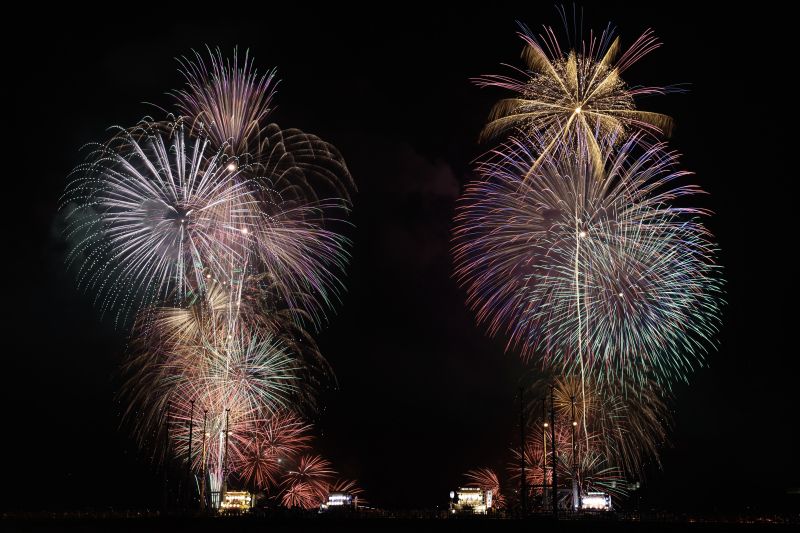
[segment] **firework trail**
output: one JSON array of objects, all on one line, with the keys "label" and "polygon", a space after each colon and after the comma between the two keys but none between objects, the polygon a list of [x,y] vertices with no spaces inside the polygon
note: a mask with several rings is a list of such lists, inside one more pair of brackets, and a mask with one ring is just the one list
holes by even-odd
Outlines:
[{"label": "firework trail", "polygon": [[665,115],[637,110],[633,99],[638,96],[664,93],[666,89],[659,87],[630,87],[621,79],[621,74],[637,61],[661,45],[650,30],[646,31],[622,54],[619,40],[610,26],[598,35],[591,33],[590,38],[564,51],[551,27],[545,27],[542,35],[536,36],[524,25],[520,36],[526,44],[522,55],[528,71],[518,71],[519,77],[499,75],[487,75],[474,80],[481,87],[498,87],[515,92],[517,97],[501,100],[492,110],[489,121],[482,134],[484,138],[493,137],[510,129],[517,129],[524,135],[535,134],[544,140],[542,153],[529,170],[533,172],[547,153],[558,144],[575,142],[580,139],[592,157],[598,162],[603,158],[599,138],[611,135],[621,138],[638,130],[653,135],[669,134],[672,127],[672,120]]},{"label": "firework trail", "polygon": [[[687,199],[702,192],[696,186],[674,184],[688,173],[676,169],[677,155],[658,144],[642,149],[634,136],[618,146],[616,139],[602,140],[604,159],[600,168],[587,151],[560,144],[542,155],[546,139],[515,140],[479,166],[480,179],[468,185],[457,208],[454,241],[456,277],[468,293],[468,304],[492,336],[503,330],[509,333],[508,348],[518,347],[526,360],[536,353],[544,364],[566,374],[594,375],[598,381],[630,382],[640,388],[652,383],[669,386],[674,379],[683,379],[702,359],[719,327],[722,283],[715,260],[716,250],[711,235],[699,219],[706,210],[683,206]],[[541,157],[541,162],[529,179],[524,179],[534,162]]]}]

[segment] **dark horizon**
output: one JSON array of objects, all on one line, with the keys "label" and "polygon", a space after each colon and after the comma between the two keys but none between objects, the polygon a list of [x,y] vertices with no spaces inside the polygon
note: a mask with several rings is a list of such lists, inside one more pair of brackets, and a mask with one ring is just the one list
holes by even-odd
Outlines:
[{"label": "dark horizon", "polygon": [[[10,317],[2,402],[10,416],[2,448],[8,465],[2,490],[3,510],[67,510],[83,508],[159,508],[162,477],[119,424],[118,369],[124,355],[127,331],[115,328],[76,287],[64,264],[65,246],[56,229],[58,199],[85,143],[104,140],[110,124],[131,125],[160,106],[170,103],[166,92],[182,85],[175,58],[209,47],[249,49],[259,71],[277,67],[280,80],[273,121],[318,135],[340,148],[358,187],[351,218],[352,260],[343,280],[348,290],[317,340],[338,377],[339,390],[325,392],[315,425],[318,447],[343,475],[357,478],[374,506],[402,509],[446,506],[448,491],[462,483],[465,470],[482,466],[503,467],[519,434],[515,393],[524,368],[516,352],[505,353],[503,338],[489,339],[465,305],[465,295],[453,279],[450,237],[454,202],[472,175],[472,161],[492,145],[478,143],[478,134],[501,91],[476,88],[469,79],[521,63],[516,21],[563,28],[551,3],[508,10],[457,12],[350,13],[319,11],[196,22],[167,17],[154,25],[121,20],[111,24],[42,22],[31,28],[23,48],[12,56],[14,140],[7,182],[11,184]],[[698,201],[715,213],[706,221],[720,245],[727,291],[718,348],[675,394],[671,445],[662,451],[663,468],[649,467],[641,504],[679,512],[796,511],[800,506],[800,466],[796,453],[798,359],[791,355],[789,302],[795,301],[789,240],[794,229],[789,142],[793,103],[780,68],[788,69],[789,33],[748,19],[752,13],[695,14],[691,4],[656,6],[611,4],[584,6],[584,29],[602,30],[610,20],[626,45],[650,27],[664,44],[625,74],[632,85],[681,85],[689,91],[646,99],[647,109],[672,115],[678,126],[669,143],[706,192]],[[467,412],[455,404],[467,398],[476,402]]]}]

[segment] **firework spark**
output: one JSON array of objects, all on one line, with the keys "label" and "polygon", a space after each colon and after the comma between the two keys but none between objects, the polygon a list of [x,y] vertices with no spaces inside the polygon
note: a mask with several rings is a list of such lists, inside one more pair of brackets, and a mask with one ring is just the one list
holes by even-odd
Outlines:
[{"label": "firework spark", "polygon": [[658,144],[642,149],[635,136],[617,147],[615,139],[601,142],[605,156],[601,167],[586,151],[562,144],[546,153],[530,179],[525,178],[548,141],[541,139],[519,140],[495,152],[494,157],[479,166],[481,178],[468,185],[456,212],[455,247],[456,277],[468,293],[468,303],[493,336],[503,329],[510,333],[508,348],[520,347],[524,358],[539,354],[543,362],[567,374],[596,375],[599,381],[631,381],[644,387],[652,380],[666,386],[696,366],[713,341],[719,326],[722,283],[715,260],[716,248],[699,217],[708,212],[697,208],[672,206],[673,201],[701,193],[697,186],[673,184],[688,173],[675,170],[677,155]]}]

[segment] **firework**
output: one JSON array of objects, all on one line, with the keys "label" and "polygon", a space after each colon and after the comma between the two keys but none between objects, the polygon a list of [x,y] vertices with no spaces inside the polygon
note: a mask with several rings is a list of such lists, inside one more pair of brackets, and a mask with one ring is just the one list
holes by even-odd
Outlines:
[{"label": "firework", "polygon": [[[642,131],[656,135],[670,132],[672,122],[670,118],[661,114],[636,110],[633,99],[637,96],[664,93],[665,89],[658,87],[631,88],[620,78],[623,72],[641,58],[661,45],[649,30],[639,37],[628,50],[620,55],[620,42],[610,27],[569,50],[562,50],[552,28],[546,27],[538,38],[526,27],[520,35],[526,44],[522,55],[529,71],[521,73],[521,79],[509,76],[487,75],[475,80],[479,86],[495,86],[515,92],[519,96],[500,101],[493,109],[483,133],[483,137],[490,137],[512,128],[517,128],[524,134],[539,135],[545,142],[542,157],[558,143],[572,143],[580,138],[595,161],[603,158],[598,139],[609,134],[621,137],[631,132]],[[541,156],[533,162],[532,170],[541,162]]]},{"label": "firework", "polygon": [[499,479],[497,473],[493,470],[489,468],[470,469],[464,476],[468,481],[467,486],[472,486],[480,488],[482,492],[492,491],[492,507],[498,509],[503,509],[505,506],[505,498],[502,493]]},{"label": "firework", "polygon": [[80,285],[95,290],[104,310],[119,305],[127,309],[175,293],[183,299],[188,291],[202,288],[208,275],[228,279],[232,263],[239,266],[247,262],[250,234],[260,224],[257,202],[249,186],[228,169],[223,154],[210,150],[205,139],[190,140],[181,126],[169,138],[155,134],[135,135],[124,131],[108,145],[100,147],[90,157],[90,161],[76,169],[77,178],[71,182],[65,196],[68,212],[67,238],[76,241],[69,261],[81,261],[78,274]]},{"label": "firework", "polygon": [[283,483],[284,489],[282,500],[283,505],[289,508],[296,508],[309,509],[318,508],[326,499],[330,491],[331,484],[336,474],[329,462],[320,456],[316,455],[305,455],[300,458],[294,467],[287,473]]},{"label": "firework", "polygon": [[[319,327],[343,288],[338,278],[347,263],[349,242],[338,230],[340,214],[348,212],[353,182],[342,157],[334,147],[315,136],[267,122],[276,85],[274,70],[260,77],[248,55],[225,61],[218,50],[207,65],[197,53],[197,61],[181,60],[187,87],[174,93],[178,110],[162,122],[147,118],[133,128],[115,128],[116,133],[107,144],[95,145],[85,163],[75,169],[61,205],[67,216],[66,235],[73,245],[69,261],[76,266],[80,286],[95,293],[102,312],[115,311],[117,323],[135,315],[123,395],[128,404],[123,416],[143,447],[153,447],[159,460],[182,457],[200,481],[204,502],[207,487],[215,507],[230,478],[258,491],[284,486],[289,506],[315,504],[334,485],[328,462],[308,454],[311,428],[298,418],[303,409],[314,406],[315,388],[332,374],[308,329]],[[352,482],[340,486],[358,490]]]},{"label": "firework", "polygon": [[[550,427],[545,427],[542,419],[538,419],[526,439],[524,454],[526,485],[533,495],[551,494],[553,471],[553,451],[555,447],[555,462],[559,493],[559,506],[576,508],[579,496],[590,491],[601,491],[609,493],[615,499],[623,498],[626,494],[623,472],[604,455],[601,436],[593,434],[586,438],[579,438],[574,435],[570,417],[557,416],[554,447]],[[512,449],[512,458],[507,467],[510,480],[518,484],[521,473],[520,449]]]},{"label": "firework", "polygon": [[329,493],[337,492],[350,494],[352,496],[359,499],[360,503],[363,504],[368,503],[363,498],[364,490],[359,486],[357,481],[352,479],[341,478],[333,482],[329,487]]},{"label": "firework", "polygon": [[[303,444],[305,427],[282,414],[294,404],[299,391],[296,375],[297,363],[275,339],[242,333],[212,340],[212,336],[205,336],[200,344],[172,345],[170,350],[162,352],[163,344],[157,347],[144,343],[138,356],[133,358],[128,367],[130,376],[125,388],[128,405],[125,417],[142,446],[148,446],[147,438],[167,428],[167,434],[160,437],[165,440],[156,442],[162,453],[191,458],[191,467],[204,481],[208,478],[212,492],[218,492],[228,474],[244,466],[248,481],[257,482],[271,479],[265,471],[247,467],[256,439],[261,438],[263,447],[282,434],[296,446]],[[286,453],[295,449],[289,446]]]},{"label": "firework", "polygon": [[183,301],[191,292],[203,293],[210,281],[237,286],[248,271],[265,272],[275,283],[280,296],[292,309],[307,305],[315,312],[316,294],[326,300],[340,289],[335,273],[344,269],[343,237],[322,228],[316,221],[317,206],[281,202],[279,192],[266,187],[264,180],[253,178],[244,167],[232,166],[222,151],[213,149],[205,136],[190,138],[179,121],[168,135],[146,126],[132,132],[122,132],[113,142],[97,150],[88,163],[80,167],[64,198],[69,212],[67,236],[76,242],[70,258],[77,263],[80,285],[95,291],[104,311],[117,306],[126,312],[160,301]]},{"label": "firework", "polygon": [[274,69],[260,76],[248,54],[241,63],[235,49],[232,60],[226,60],[218,50],[210,53],[208,62],[196,51],[193,59],[181,59],[181,70],[187,82],[185,88],[173,93],[181,118],[192,125],[195,130],[206,132],[214,145],[231,157],[231,165],[253,180],[262,184],[270,193],[266,203],[278,205],[295,221],[302,225],[301,232],[314,233],[317,249],[296,248],[288,237],[281,253],[300,252],[289,258],[292,263],[305,266],[305,283],[292,283],[292,278],[284,276],[266,276],[278,297],[270,300],[267,306],[282,300],[298,325],[308,324],[318,328],[325,319],[325,310],[331,308],[342,288],[336,277],[344,271],[349,241],[332,228],[342,225],[342,218],[350,209],[350,193],[355,187],[343,158],[335,147],[315,136],[296,129],[284,129],[268,121],[277,83]]},{"label": "firework", "polygon": [[478,167],[482,178],[468,185],[456,212],[455,247],[456,277],[468,293],[468,303],[492,336],[503,330],[509,333],[508,348],[519,347],[525,360],[538,353],[542,362],[565,374],[595,375],[597,380],[667,385],[697,366],[719,327],[722,281],[715,260],[716,248],[700,219],[706,210],[670,205],[702,192],[696,186],[674,184],[688,173],[675,169],[677,156],[659,144],[642,149],[635,136],[619,146],[613,138],[601,143],[605,157],[600,167],[587,151],[563,144],[545,153],[535,173],[525,178],[548,141],[536,138],[514,141]]},{"label": "firework", "polygon": [[542,401],[548,407],[552,398],[558,418],[574,425],[578,439],[594,435],[596,442],[595,448],[602,451],[603,455],[627,475],[641,475],[644,464],[650,460],[658,461],[660,448],[666,441],[666,435],[671,423],[671,416],[666,402],[668,394],[651,383],[647,386],[636,389],[632,387],[623,388],[618,383],[599,382],[589,376],[583,378],[576,376],[559,377],[540,373],[529,384],[525,397],[531,398],[528,409],[535,421],[542,411]]},{"label": "firework", "polygon": [[271,188],[283,191],[283,199],[303,194],[304,201],[319,198],[320,193],[349,204],[349,194],[355,187],[341,154],[335,147],[316,136],[294,129],[282,129],[277,124],[268,122],[277,85],[275,69],[260,76],[247,52],[242,63],[235,49],[232,60],[224,59],[220,50],[209,52],[208,62],[196,51],[193,59],[184,58],[180,61],[182,73],[186,81],[185,88],[173,93],[179,113],[198,129],[207,131],[216,146],[222,148],[238,161],[250,164],[257,163],[269,171],[261,174],[271,182]]},{"label": "firework", "polygon": [[215,53],[209,53],[210,67],[198,52],[194,53],[195,61],[184,58],[180,60],[181,71],[187,83],[187,88],[173,93],[179,112],[196,120],[198,126],[207,129],[217,146],[228,146],[233,154],[247,154],[256,149],[261,136],[262,125],[270,112],[277,84],[275,69],[260,76],[247,52],[241,65],[236,49],[232,61],[224,59],[218,49]]},{"label": "firework", "polygon": [[279,482],[283,466],[308,449],[310,440],[309,427],[295,415],[287,411],[273,416],[265,420],[252,420],[244,432],[235,434],[235,438],[239,441],[241,453],[236,459],[233,469],[244,482],[254,490],[265,489],[276,486]]},{"label": "firework", "polygon": [[245,275],[239,284],[233,285],[209,281],[204,298],[194,294],[180,307],[157,307],[140,314],[135,324],[133,337],[141,339],[141,343],[165,354],[182,346],[197,346],[206,343],[214,343],[231,335],[252,332],[279,340],[282,346],[298,360],[297,379],[305,384],[305,398],[309,405],[313,405],[313,390],[333,379],[333,374],[310,333],[302,327],[302,323],[295,320],[298,310],[280,306],[285,304],[267,275]]}]

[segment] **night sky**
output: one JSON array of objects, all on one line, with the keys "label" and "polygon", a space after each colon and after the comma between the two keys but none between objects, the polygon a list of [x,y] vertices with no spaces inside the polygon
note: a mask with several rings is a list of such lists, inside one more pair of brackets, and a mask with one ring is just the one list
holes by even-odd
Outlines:
[{"label": "night sky", "polygon": [[[105,139],[108,125],[131,125],[146,114],[160,115],[150,104],[170,105],[166,92],[182,85],[174,58],[208,46],[249,48],[260,71],[276,66],[281,79],[273,121],[319,135],[341,149],[358,187],[352,219],[353,258],[344,281],[348,290],[318,342],[338,376],[339,390],[324,394],[325,409],[316,420],[319,448],[345,474],[359,479],[371,503],[392,508],[425,508],[443,504],[469,467],[503,466],[518,433],[514,393],[524,369],[515,353],[504,353],[502,340],[489,340],[464,305],[465,295],[451,278],[450,234],[454,202],[472,174],[471,161],[489,147],[476,142],[491,106],[504,92],[476,88],[468,79],[481,74],[507,72],[500,63],[520,64],[516,21],[562,27],[552,3],[519,2],[513,9],[432,13],[398,6],[350,13],[311,10],[225,14],[201,22],[160,13],[136,22],[120,16],[105,23],[52,21],[28,26],[23,41],[8,44],[7,84],[13,86],[4,115],[13,117],[4,146],[6,301],[2,380],[2,509],[157,508],[162,478],[119,425],[118,367],[124,355],[126,332],[101,319],[89,296],[80,293],[64,264],[65,247],[56,222],[58,199],[85,143]],[[692,5],[626,6],[604,4],[585,8],[585,28],[601,29],[612,20],[627,45],[650,26],[665,45],[625,73],[631,84],[684,84],[689,92],[646,99],[643,108],[672,114],[678,125],[670,145],[684,154],[683,164],[710,195],[698,200],[716,213],[708,222],[720,244],[728,291],[719,348],[677,393],[672,445],[663,451],[663,469],[650,469],[642,505],[678,510],[800,509],[800,478],[797,455],[798,395],[796,332],[796,198],[792,189],[797,175],[795,90],[779,70],[797,68],[783,58],[792,35],[767,19],[781,13],[694,13]]]}]

